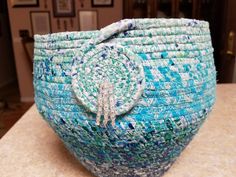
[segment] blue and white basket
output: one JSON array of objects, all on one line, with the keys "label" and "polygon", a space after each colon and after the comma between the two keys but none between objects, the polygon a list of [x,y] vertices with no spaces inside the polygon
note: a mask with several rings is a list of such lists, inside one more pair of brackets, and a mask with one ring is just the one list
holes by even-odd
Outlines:
[{"label": "blue and white basket", "polygon": [[87,169],[97,176],[107,177],[118,176],[126,177],[147,176],[161,176],[171,165],[194,136],[212,108],[215,100],[216,76],[213,55],[213,51],[208,22],[186,19],[127,19],[110,25],[98,31],[78,32],[67,32],[44,35],[35,35],[34,64],[34,77],[35,101],[39,111],[69,149]]}]

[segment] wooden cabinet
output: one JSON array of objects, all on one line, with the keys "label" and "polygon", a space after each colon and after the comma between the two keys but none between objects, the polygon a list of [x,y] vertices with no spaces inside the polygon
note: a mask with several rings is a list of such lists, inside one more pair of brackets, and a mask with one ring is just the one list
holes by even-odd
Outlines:
[{"label": "wooden cabinet", "polygon": [[176,17],[189,18],[196,18],[200,15],[198,14],[199,12],[199,7],[200,9],[199,5],[198,0],[176,0],[176,8],[175,6],[176,12]]},{"label": "wooden cabinet", "polygon": [[143,18],[152,17],[156,17],[156,12],[155,14],[156,6],[156,1],[154,0],[123,0],[124,8],[124,17],[127,18]]},{"label": "wooden cabinet", "polygon": [[208,15],[201,12],[201,8],[202,6],[205,11],[211,1],[215,1],[213,0],[125,0],[123,1],[124,7],[124,17],[127,18],[151,18],[155,17],[160,18],[196,18],[194,19],[204,18],[201,16]]},{"label": "wooden cabinet", "polygon": [[168,18],[175,17],[176,15],[176,0],[153,0],[156,1],[156,5],[155,7],[156,9],[155,8],[156,17],[163,18]]}]

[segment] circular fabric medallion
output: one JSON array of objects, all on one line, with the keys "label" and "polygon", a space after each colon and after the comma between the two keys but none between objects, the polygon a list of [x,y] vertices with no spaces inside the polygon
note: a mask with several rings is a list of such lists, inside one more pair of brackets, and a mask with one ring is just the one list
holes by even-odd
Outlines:
[{"label": "circular fabric medallion", "polygon": [[115,99],[115,106],[116,116],[127,112],[133,107],[140,97],[144,89],[145,83],[144,71],[142,66],[141,59],[131,51],[121,46],[114,44],[108,44],[102,43],[97,45],[91,45],[87,48],[73,60],[71,78],[72,76],[72,87],[78,100],[87,108],[92,112],[97,113],[98,105],[98,98],[100,85],[107,81],[113,85],[113,95]]}]

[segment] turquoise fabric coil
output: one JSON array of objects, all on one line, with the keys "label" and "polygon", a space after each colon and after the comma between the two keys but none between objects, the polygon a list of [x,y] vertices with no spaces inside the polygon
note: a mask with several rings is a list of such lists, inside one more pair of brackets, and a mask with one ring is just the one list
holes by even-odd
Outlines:
[{"label": "turquoise fabric coil", "polygon": [[195,135],[211,110],[215,100],[216,76],[211,39],[208,22],[189,19],[126,19],[112,24],[98,31],[66,32],[43,35],[35,35],[34,62],[34,78],[35,102],[40,113],[62,140],[66,146],[87,169],[97,176],[106,177],[118,176],[127,177],[157,177],[162,175],[172,164]]}]

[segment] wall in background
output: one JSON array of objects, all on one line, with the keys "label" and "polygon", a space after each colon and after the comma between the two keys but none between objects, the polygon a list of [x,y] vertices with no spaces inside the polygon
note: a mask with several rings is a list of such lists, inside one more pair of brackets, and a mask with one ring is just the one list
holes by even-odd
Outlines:
[{"label": "wall in background", "polygon": [[1,6],[0,13],[0,54],[0,88],[10,83],[16,79],[15,67],[14,60],[12,53],[11,43],[10,38],[9,26],[6,24],[8,24],[7,9],[7,5],[3,3],[5,2],[1,0],[0,5]]},{"label": "wall in background", "polygon": [[[114,6],[110,7],[92,8],[91,5],[91,0],[87,0],[83,1],[85,6],[82,8],[79,0],[75,0],[76,14],[75,18],[59,18],[60,22],[61,29],[58,29],[58,18],[53,17],[52,1],[39,0],[39,7],[26,7],[16,8],[12,7],[11,1],[6,1],[8,2],[8,6],[10,22],[12,37],[13,46],[15,58],[16,68],[21,97],[21,101],[25,102],[26,101],[33,101],[33,94],[32,75],[29,64],[28,62],[21,43],[21,39],[19,35],[19,30],[25,29],[29,30],[30,34],[32,35],[30,16],[30,11],[50,11],[51,23],[52,32],[57,32],[64,31],[63,25],[66,20],[67,26],[67,31],[77,31],[79,27],[78,22],[78,10],[98,10],[98,25],[99,29],[111,23],[122,19],[123,13],[123,5],[122,0],[114,0]],[[73,20],[73,27],[70,25]]]}]

